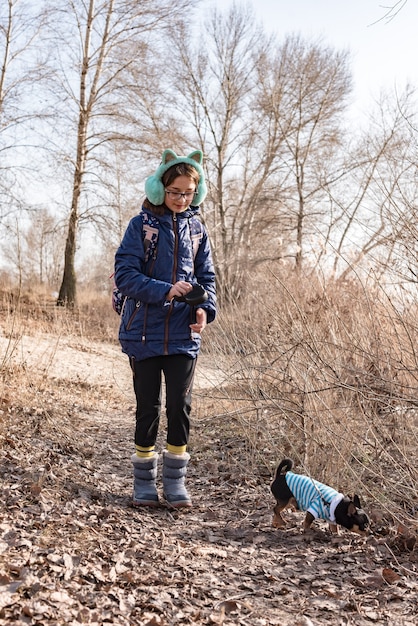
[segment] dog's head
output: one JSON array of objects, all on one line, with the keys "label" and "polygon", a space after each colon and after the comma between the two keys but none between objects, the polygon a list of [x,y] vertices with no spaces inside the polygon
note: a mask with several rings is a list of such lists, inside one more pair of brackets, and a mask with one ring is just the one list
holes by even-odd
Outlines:
[{"label": "dog's head", "polygon": [[354,495],[353,499],[347,496],[345,496],[337,506],[335,510],[336,523],[351,531],[361,535],[368,534],[370,521],[367,515],[361,506],[358,495]]}]

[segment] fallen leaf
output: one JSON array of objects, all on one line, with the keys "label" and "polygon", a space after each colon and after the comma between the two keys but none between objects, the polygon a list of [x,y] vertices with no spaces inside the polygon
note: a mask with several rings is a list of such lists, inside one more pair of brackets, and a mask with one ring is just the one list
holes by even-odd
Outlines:
[{"label": "fallen leaf", "polygon": [[390,584],[393,584],[401,579],[401,576],[390,568],[383,568],[382,572],[382,576],[385,581]]}]

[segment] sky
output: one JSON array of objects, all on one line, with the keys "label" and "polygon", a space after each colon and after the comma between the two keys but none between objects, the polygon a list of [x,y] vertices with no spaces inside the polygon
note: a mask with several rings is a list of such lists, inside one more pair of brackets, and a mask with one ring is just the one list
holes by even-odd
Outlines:
[{"label": "sky", "polygon": [[[241,1],[235,0],[238,5],[251,5],[258,20],[262,22],[266,31],[276,33],[280,40],[287,35],[296,33],[316,42],[320,37],[325,45],[331,45],[337,49],[348,49],[351,54],[351,66],[354,83],[354,101],[352,109],[354,115],[361,117],[379,96],[381,89],[402,92],[408,81],[418,87],[418,0],[340,0],[245,0]],[[215,5],[223,10],[233,4],[233,0],[215,0]],[[392,18],[384,17],[394,5],[398,6],[391,12]]]}]

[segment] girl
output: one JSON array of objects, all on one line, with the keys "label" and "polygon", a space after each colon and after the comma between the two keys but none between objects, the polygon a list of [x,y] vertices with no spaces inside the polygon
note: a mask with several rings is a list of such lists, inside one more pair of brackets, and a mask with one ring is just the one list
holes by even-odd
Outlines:
[{"label": "girl", "polygon": [[[185,477],[190,456],[187,451],[190,424],[191,396],[194,373],[201,342],[201,333],[207,324],[215,319],[216,311],[215,276],[210,246],[206,230],[198,218],[199,208],[207,193],[202,163],[204,154],[196,150],[186,157],[178,156],[171,150],[164,150],[162,162],[154,174],[147,179],[145,185],[146,198],[139,214],[131,220],[115,257],[115,284],[126,298],[121,318],[119,337],[123,352],[128,355],[133,373],[136,405],[135,453],[132,457],[134,472],[133,506],[158,506],[158,495],[156,483],[158,456],[155,447],[160,418],[162,374],[165,380],[167,428],[167,444],[163,454],[163,496],[172,507],[191,507],[191,500],[185,486]],[[206,300],[200,304],[191,306],[181,299],[191,292],[196,283],[204,287]]]}]

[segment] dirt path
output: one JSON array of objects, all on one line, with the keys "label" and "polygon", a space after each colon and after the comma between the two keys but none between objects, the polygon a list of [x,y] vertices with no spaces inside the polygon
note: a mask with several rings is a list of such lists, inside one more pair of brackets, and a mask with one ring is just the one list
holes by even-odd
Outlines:
[{"label": "dirt path", "polygon": [[[10,354],[4,352],[4,338],[1,344],[3,360],[43,372],[48,380],[18,403],[13,401],[13,380],[7,381],[2,408],[0,555],[0,624],[60,625],[109,624],[128,626],[238,624],[256,626],[366,625],[375,624],[410,626],[417,623],[418,590],[416,552],[396,551],[389,538],[374,536],[364,540],[345,532],[332,538],[322,524],[309,536],[300,534],[301,513],[288,513],[289,529],[280,532],[271,527],[271,499],[267,482],[259,477],[246,474],[243,451],[222,439],[222,425],[208,418],[195,421],[188,485],[195,505],[190,512],[173,512],[163,505],[154,511],[140,511],[130,508],[131,476],[132,399],[129,370],[117,347],[87,342],[53,341],[47,336],[20,342]],[[199,374],[196,386],[199,393],[211,393],[216,373],[209,379]]]},{"label": "dirt path", "polygon": [[[84,339],[62,336],[57,338],[45,333],[34,336],[28,335],[20,335],[15,340],[0,335],[0,363],[20,365],[30,369],[35,368],[39,374],[44,374],[50,378],[58,380],[68,380],[87,384],[107,386],[112,385],[123,394],[131,394],[132,385],[128,361],[126,356],[121,352],[119,345],[113,344],[105,344]],[[208,357],[200,356],[198,363],[195,385],[199,389],[207,389],[222,383],[224,374],[216,369]]]}]

